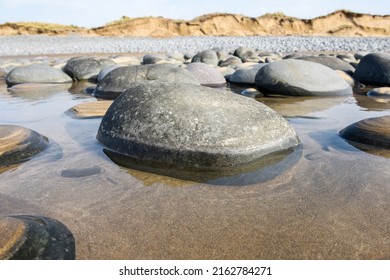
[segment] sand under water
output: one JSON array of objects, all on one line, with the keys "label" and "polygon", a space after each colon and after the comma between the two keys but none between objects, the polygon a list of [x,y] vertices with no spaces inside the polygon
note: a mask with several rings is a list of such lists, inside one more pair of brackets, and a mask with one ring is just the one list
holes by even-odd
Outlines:
[{"label": "sand under water", "polygon": [[[48,137],[50,141],[49,148],[29,161],[3,169],[0,175],[0,215],[16,214],[43,215],[59,220],[67,226],[75,236],[77,259],[390,259],[390,159],[356,149],[339,136],[339,131],[348,125],[362,119],[390,114],[390,103],[377,102],[374,98],[361,95],[322,98],[284,97],[257,98],[284,115],[296,130],[302,143],[301,148],[284,160],[256,172],[205,182],[187,181],[121,167],[112,162],[103,152],[103,146],[95,139],[101,118],[77,119],[65,112],[73,106],[96,99],[82,90],[89,85],[81,84],[71,89],[57,88],[30,94],[7,91],[5,84],[0,84],[0,123],[18,125],[32,129]],[[237,92],[243,89],[233,88]]]}]

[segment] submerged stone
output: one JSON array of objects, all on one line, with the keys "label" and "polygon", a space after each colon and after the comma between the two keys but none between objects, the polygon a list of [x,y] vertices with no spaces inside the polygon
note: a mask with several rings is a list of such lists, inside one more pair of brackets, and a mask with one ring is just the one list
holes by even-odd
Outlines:
[{"label": "submerged stone", "polygon": [[61,172],[61,176],[67,178],[78,178],[87,177],[99,174],[101,173],[101,168],[98,166],[92,166],[94,167],[84,168],[80,168],[68,169],[64,170]]},{"label": "submerged stone", "polygon": [[80,119],[89,118],[94,118],[103,117],[112,103],[112,101],[100,100],[102,101],[95,101],[87,102],[74,106],[67,111],[71,112],[74,116],[76,118],[82,118]]},{"label": "submerged stone", "polygon": [[97,85],[93,94],[98,98],[109,99],[114,99],[135,82],[143,82],[159,80],[169,82],[199,84],[198,79],[190,72],[185,69],[169,64],[158,64],[156,65],[144,65],[124,67],[115,69],[108,73]]},{"label": "submerged stone", "polygon": [[345,81],[333,70],[327,67],[317,63],[292,59],[285,60],[271,63],[261,68],[256,75],[255,81],[257,89],[264,93],[278,94],[296,96],[324,96],[347,95],[352,94],[352,87]]},{"label": "submerged stone", "polygon": [[47,138],[32,130],[23,127],[12,125],[0,125],[0,166],[3,166],[25,161],[29,159],[33,156],[39,153],[47,148],[48,144],[48,140]]},{"label": "submerged stone", "polygon": [[376,147],[386,149],[390,149],[390,116],[384,116],[382,117],[370,118],[362,120],[352,124],[340,131],[340,135],[347,140],[352,142],[352,144],[355,143],[367,145],[372,147]]},{"label": "submerged stone", "polygon": [[167,169],[221,172],[238,172],[250,165],[254,165],[259,159],[277,152],[288,150],[295,147],[299,144],[299,140],[294,130],[285,119],[270,108],[254,100],[226,91],[188,84],[166,83],[155,82],[135,85],[127,90],[116,99],[103,118],[96,138],[107,147],[107,153],[114,156],[117,162],[123,165],[133,167],[138,165],[151,166],[160,170]]},{"label": "submerged stone", "polygon": [[0,260],[68,260],[75,259],[75,241],[73,235],[65,225],[58,221],[50,218],[39,216],[18,215],[16,216],[6,216],[0,217]]}]

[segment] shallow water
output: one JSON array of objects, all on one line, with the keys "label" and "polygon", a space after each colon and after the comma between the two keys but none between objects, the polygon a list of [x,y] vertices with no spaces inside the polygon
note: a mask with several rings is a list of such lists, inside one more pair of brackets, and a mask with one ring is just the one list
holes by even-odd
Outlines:
[{"label": "shallow water", "polygon": [[107,157],[95,137],[101,119],[76,119],[65,112],[72,106],[96,99],[82,91],[89,84],[78,84],[71,88],[20,94],[8,92],[4,84],[0,84],[0,123],[20,125],[37,131],[51,139],[47,150],[25,163],[13,166],[0,174],[0,214],[38,214],[57,219],[66,224],[75,236],[78,259],[390,259],[390,159],[358,150],[339,137],[338,132],[348,125],[361,119],[390,114],[390,105],[366,96],[357,95],[346,97],[313,98],[275,97],[258,99],[287,117],[302,141],[301,149],[283,161],[257,172],[206,182],[187,181],[130,169],[118,166]]}]

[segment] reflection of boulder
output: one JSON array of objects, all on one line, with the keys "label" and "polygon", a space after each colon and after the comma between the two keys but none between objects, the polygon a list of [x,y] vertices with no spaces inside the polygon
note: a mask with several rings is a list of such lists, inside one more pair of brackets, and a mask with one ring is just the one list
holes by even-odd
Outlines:
[{"label": "reflection of boulder", "polygon": [[71,93],[76,94],[83,94],[87,93],[88,89],[97,87],[96,86],[96,85],[90,82],[86,81],[78,81],[80,82],[73,83],[71,87],[67,90]]},{"label": "reflection of boulder", "polygon": [[66,91],[71,87],[70,83],[61,84],[33,83],[27,83],[23,84],[19,84],[13,86],[7,89],[13,96],[31,100],[34,100],[47,98],[55,94]]},{"label": "reflection of boulder", "polygon": [[370,90],[366,95],[372,98],[375,98],[377,102],[384,103],[390,103],[390,87],[380,87],[382,88],[377,88]]},{"label": "reflection of boulder", "polygon": [[390,103],[388,102],[383,102],[384,100],[376,98],[370,97],[366,95],[355,94],[354,97],[356,100],[358,106],[364,109],[366,109],[370,111],[379,111],[386,110],[390,109]]},{"label": "reflection of boulder", "polygon": [[44,260],[54,260],[75,259],[75,241],[73,236],[67,227],[58,221],[50,218],[39,216],[18,215],[16,216],[10,216],[0,217],[0,259],[29,260],[37,259]]},{"label": "reflection of boulder", "polygon": [[385,116],[373,118],[365,119],[352,124],[340,131],[340,135],[344,138],[350,143],[357,148],[365,151],[369,151],[371,150],[376,154],[390,155],[390,116]]},{"label": "reflection of boulder", "polygon": [[192,186],[194,182],[206,183],[213,185],[238,186],[256,184],[270,180],[278,176],[293,165],[300,159],[302,152],[301,145],[297,148],[275,153],[264,157],[251,166],[247,166],[247,168],[233,171],[230,173],[210,172],[203,172],[186,170],[168,169],[157,165],[151,166],[140,165],[138,162],[106,149],[104,149],[105,154],[115,163],[128,167],[128,173],[137,179],[142,181],[145,187],[156,183],[176,187]]},{"label": "reflection of boulder", "polygon": [[259,101],[270,107],[276,111],[280,114],[286,117],[304,116],[313,113],[325,110],[330,108],[341,103],[346,100],[346,97],[309,97],[307,96],[293,97],[274,95],[269,96],[256,99]]}]

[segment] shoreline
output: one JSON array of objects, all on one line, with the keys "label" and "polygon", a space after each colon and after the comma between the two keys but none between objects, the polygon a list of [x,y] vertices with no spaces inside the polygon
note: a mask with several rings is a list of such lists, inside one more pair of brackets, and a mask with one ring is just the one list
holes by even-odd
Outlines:
[{"label": "shoreline", "polygon": [[178,37],[157,39],[148,37],[95,37],[73,36],[21,35],[15,36],[0,36],[0,57],[12,57],[46,55],[51,55],[64,56],[78,54],[132,54],[136,53],[143,54],[148,53],[191,52],[195,53],[206,49],[210,49],[216,47],[229,51],[241,46],[245,46],[255,50],[266,52],[288,53],[299,52],[356,52],[360,51],[375,52],[390,52],[390,37],[331,37],[309,36],[272,36],[224,37]]}]

